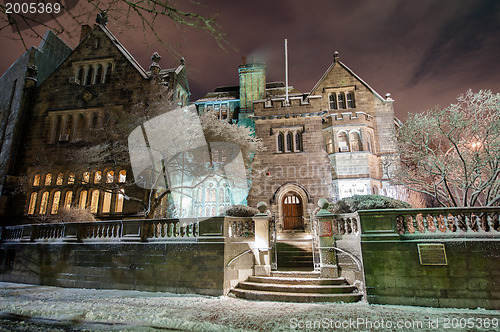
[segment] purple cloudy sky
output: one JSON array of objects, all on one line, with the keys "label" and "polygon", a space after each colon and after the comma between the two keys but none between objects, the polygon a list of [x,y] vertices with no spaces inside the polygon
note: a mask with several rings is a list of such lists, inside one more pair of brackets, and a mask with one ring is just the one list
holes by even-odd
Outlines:
[{"label": "purple cloudy sky", "polygon": [[[168,21],[159,22],[157,33],[186,58],[193,101],[220,85],[234,85],[238,83],[237,70],[242,56],[267,63],[267,81],[284,80],[284,38],[288,39],[290,84],[302,92],[309,92],[332,62],[335,49],[339,52],[341,60],[381,95],[390,92],[395,100],[396,115],[404,120],[408,112],[419,112],[437,105],[446,106],[467,90],[489,89],[500,93],[500,1],[494,0],[379,0],[340,1],[336,0],[201,0],[201,7],[178,1],[180,5],[208,16],[217,14],[217,21],[232,46],[226,51],[221,50],[213,39],[202,32],[185,29],[179,30]],[[146,69],[151,63],[150,56],[155,50],[163,55],[162,67],[176,66],[177,61],[150,38],[148,43],[143,42],[144,37],[140,31],[121,26],[122,21],[111,18],[108,27]],[[5,28],[0,34],[0,42],[3,49],[0,55],[0,73],[4,72],[24,51],[22,43],[8,39],[12,33]],[[75,32],[71,37],[63,37],[73,48],[79,39]],[[39,41],[30,38],[31,45],[38,45]],[[95,12],[91,14],[90,24],[94,23]]]}]

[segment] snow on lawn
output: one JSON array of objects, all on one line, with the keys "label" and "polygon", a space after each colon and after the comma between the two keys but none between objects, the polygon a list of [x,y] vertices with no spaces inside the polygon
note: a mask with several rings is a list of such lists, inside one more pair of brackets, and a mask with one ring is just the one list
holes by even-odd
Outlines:
[{"label": "snow on lawn", "polygon": [[[194,295],[117,290],[76,289],[8,283],[0,283],[0,317],[5,317],[10,314],[32,317],[69,323],[73,329],[94,330],[146,331],[160,329],[166,329],[188,331],[286,331],[295,329],[302,330],[351,330],[355,331],[376,330],[431,330],[437,331],[446,329],[445,323],[449,323],[450,331],[461,331],[465,330],[486,331],[496,330],[500,330],[500,311],[478,309],[474,310],[460,309],[441,309],[420,307],[369,305],[365,303],[345,304],[322,303],[314,304],[249,301],[230,297],[213,297]],[[473,328],[465,329],[458,328],[466,322],[474,324]],[[483,326],[486,321],[490,322],[488,327]],[[401,328],[396,328],[397,323],[402,324]]]}]

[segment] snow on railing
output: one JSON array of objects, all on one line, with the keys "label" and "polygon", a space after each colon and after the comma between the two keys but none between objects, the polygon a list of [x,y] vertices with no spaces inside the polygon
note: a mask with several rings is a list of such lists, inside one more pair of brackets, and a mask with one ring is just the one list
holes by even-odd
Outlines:
[{"label": "snow on railing", "polygon": [[407,212],[402,212],[405,210],[399,210],[396,214],[397,233],[414,235],[423,234],[462,234],[467,233],[471,234],[486,233],[500,235],[500,227],[499,222],[500,208],[455,208],[441,209],[437,209],[407,210]]},{"label": "snow on railing", "polygon": [[199,221],[195,219],[159,219],[157,220],[139,220],[107,221],[72,223],[44,224],[35,224],[3,227],[1,234],[1,242],[41,242],[74,241],[80,242],[99,241],[142,241],[175,240],[188,238],[193,239],[198,237],[199,233]]}]

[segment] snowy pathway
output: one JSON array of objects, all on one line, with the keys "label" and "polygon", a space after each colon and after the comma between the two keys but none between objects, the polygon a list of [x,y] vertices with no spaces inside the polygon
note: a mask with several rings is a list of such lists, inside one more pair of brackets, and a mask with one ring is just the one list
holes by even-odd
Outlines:
[{"label": "snowy pathway", "polygon": [[279,331],[300,330],[335,331],[408,330],[427,331],[500,331],[500,311],[478,309],[474,310],[460,309],[443,309],[403,306],[391,306],[369,305],[365,303],[347,304],[332,304],[328,303],[312,304],[249,301],[228,297],[215,297],[116,290],[75,289],[8,283],[0,283],[0,331],[148,331],[168,330],[173,331]]}]

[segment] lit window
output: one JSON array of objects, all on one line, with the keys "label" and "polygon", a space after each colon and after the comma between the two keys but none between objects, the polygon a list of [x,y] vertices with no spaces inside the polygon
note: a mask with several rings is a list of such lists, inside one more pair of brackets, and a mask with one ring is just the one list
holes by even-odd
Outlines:
[{"label": "lit window", "polygon": [[87,196],[87,192],[88,191],[84,190],[80,192],[79,204],[80,208],[84,209],[86,208]]},{"label": "lit window", "polygon": [[114,179],[114,171],[111,170],[106,173],[106,183],[113,183]]},{"label": "lit window", "polygon": [[90,172],[86,171],[88,172],[84,172],[83,174],[82,181],[83,184],[86,184],[90,182]]},{"label": "lit window", "polygon": [[44,186],[50,186],[52,182],[52,174],[50,173],[48,173],[45,178],[44,184],[46,185]]},{"label": "lit window", "polygon": [[108,213],[110,212],[112,195],[110,192],[106,192],[104,193],[103,202],[102,213]]},{"label": "lit window", "polygon": [[39,186],[40,184],[40,178],[41,178],[40,174],[35,174],[33,182],[33,186]]},{"label": "lit window", "polygon": [[56,180],[56,185],[61,186],[59,185],[63,185],[64,174],[63,173],[59,173]]},{"label": "lit window", "polygon": [[123,213],[124,194],[124,190],[122,189],[121,189],[119,194],[116,197],[115,212],[121,213],[122,211]]},{"label": "lit window", "polygon": [[37,198],[37,192],[32,192],[30,196],[30,200],[28,210],[28,214],[32,215],[33,214],[35,213],[35,210]]},{"label": "lit window", "polygon": [[72,171],[70,174],[69,172],[68,180],[68,184],[74,184],[75,182],[75,175]]},{"label": "lit window", "polygon": [[73,192],[71,191],[67,191],[65,195],[64,207],[67,209],[69,209],[71,207],[72,201]]},{"label": "lit window", "polygon": [[51,214],[57,214],[59,209],[60,200],[61,196],[61,192],[60,191],[56,191],[54,194],[53,199],[51,211]]},{"label": "lit window", "polygon": [[41,214],[45,214],[47,211],[48,202],[49,198],[49,192],[44,192],[42,195],[40,207],[39,212]]},{"label": "lit window", "polygon": [[91,196],[91,203],[90,208],[92,213],[96,213],[98,212],[98,208],[99,196],[100,195],[99,190],[95,189],[97,190],[93,190]]},{"label": "lit window", "polygon": [[126,181],[126,172],[125,170],[121,170],[119,173],[119,177],[118,182],[121,183],[125,183]]},{"label": "lit window", "polygon": [[97,171],[96,173],[95,171],[94,178],[94,184],[96,184],[100,183],[102,177],[102,173],[101,171]]}]

